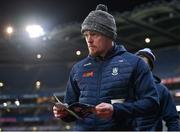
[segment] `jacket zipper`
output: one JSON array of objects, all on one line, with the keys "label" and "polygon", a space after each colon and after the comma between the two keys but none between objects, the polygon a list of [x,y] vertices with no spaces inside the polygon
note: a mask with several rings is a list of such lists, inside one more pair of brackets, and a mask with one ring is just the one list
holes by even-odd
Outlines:
[{"label": "jacket zipper", "polygon": [[102,77],[102,72],[103,66],[102,68],[103,64],[103,60],[102,62],[101,60],[98,68],[98,78],[97,82],[98,80],[97,85],[97,97],[98,99],[97,104],[101,103],[100,98],[101,85]]}]

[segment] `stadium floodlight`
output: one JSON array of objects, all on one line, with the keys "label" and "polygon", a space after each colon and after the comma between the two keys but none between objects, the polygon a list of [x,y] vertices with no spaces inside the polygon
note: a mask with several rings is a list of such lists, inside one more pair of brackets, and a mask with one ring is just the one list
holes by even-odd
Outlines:
[{"label": "stadium floodlight", "polygon": [[8,105],[5,101],[3,104],[4,108],[5,107]]},{"label": "stadium floodlight", "polygon": [[80,56],[81,55],[81,51],[77,50],[76,53],[77,56]]},{"label": "stadium floodlight", "polygon": [[4,83],[2,82],[0,82],[0,87],[3,87],[4,85]]},{"label": "stadium floodlight", "polygon": [[26,31],[28,32],[30,38],[36,38],[44,35],[45,33],[43,29],[40,25],[29,25],[26,27]]},{"label": "stadium floodlight", "polygon": [[149,38],[145,38],[145,42],[148,43],[150,43],[151,39]]},{"label": "stadium floodlight", "polygon": [[17,99],[14,103],[18,106],[20,105],[19,99],[18,101]]},{"label": "stadium floodlight", "polygon": [[38,54],[36,55],[37,59],[41,59],[42,55],[40,54]]},{"label": "stadium floodlight", "polygon": [[41,82],[40,81],[36,81],[36,88],[37,90],[40,89],[41,85]]},{"label": "stadium floodlight", "polygon": [[13,32],[13,27],[9,26],[6,28],[6,32],[9,34],[12,34]]}]

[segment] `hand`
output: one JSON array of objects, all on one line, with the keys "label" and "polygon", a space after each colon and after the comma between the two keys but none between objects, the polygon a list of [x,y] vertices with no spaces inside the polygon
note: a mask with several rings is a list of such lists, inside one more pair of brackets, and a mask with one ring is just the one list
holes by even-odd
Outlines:
[{"label": "hand", "polygon": [[111,104],[107,103],[102,103],[98,104],[95,108],[95,112],[99,117],[104,118],[111,118],[113,114],[113,106]]},{"label": "hand", "polygon": [[61,107],[63,108],[60,108],[54,105],[53,108],[53,113],[56,118],[62,118],[66,117],[69,113],[67,112],[65,108]]}]

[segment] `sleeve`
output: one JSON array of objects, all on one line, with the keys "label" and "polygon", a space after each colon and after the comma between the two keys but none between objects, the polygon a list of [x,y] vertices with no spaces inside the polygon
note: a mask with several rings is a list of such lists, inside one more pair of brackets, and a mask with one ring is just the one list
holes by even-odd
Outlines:
[{"label": "sleeve", "polygon": [[[73,103],[78,102],[79,98],[79,89],[76,82],[75,78],[76,74],[75,73],[74,68],[73,68],[70,73],[70,74],[67,85],[66,90],[64,101],[64,103],[67,103],[69,105]],[[65,122],[71,122],[76,120],[76,118],[74,116],[70,115],[67,116],[61,119]]]},{"label": "sleeve", "polygon": [[163,119],[165,122],[168,129],[168,131],[180,131],[180,125],[178,112],[177,112],[175,103],[173,98],[166,86],[165,86],[161,84],[159,84],[158,87],[161,87],[162,91],[163,90],[161,94],[161,96],[162,100],[161,98],[162,113]]},{"label": "sleeve", "polygon": [[151,114],[158,111],[159,105],[159,98],[158,94],[153,78],[152,74],[148,67],[144,62],[143,60],[139,59],[133,73],[132,74],[131,82],[134,89],[135,95],[135,101],[131,102],[125,102],[121,104],[119,103],[115,103],[113,104],[114,112],[113,116],[116,118],[125,118],[143,116],[149,114],[147,113]]}]

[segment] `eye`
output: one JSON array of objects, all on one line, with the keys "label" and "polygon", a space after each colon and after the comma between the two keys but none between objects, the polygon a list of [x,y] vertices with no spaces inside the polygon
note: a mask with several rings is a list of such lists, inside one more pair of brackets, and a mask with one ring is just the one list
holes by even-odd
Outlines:
[{"label": "eye", "polygon": [[85,32],[83,35],[84,38],[87,38],[88,36],[87,32],[86,34]]},{"label": "eye", "polygon": [[92,35],[96,35],[96,37],[99,33],[94,31],[93,33],[92,31]]}]

